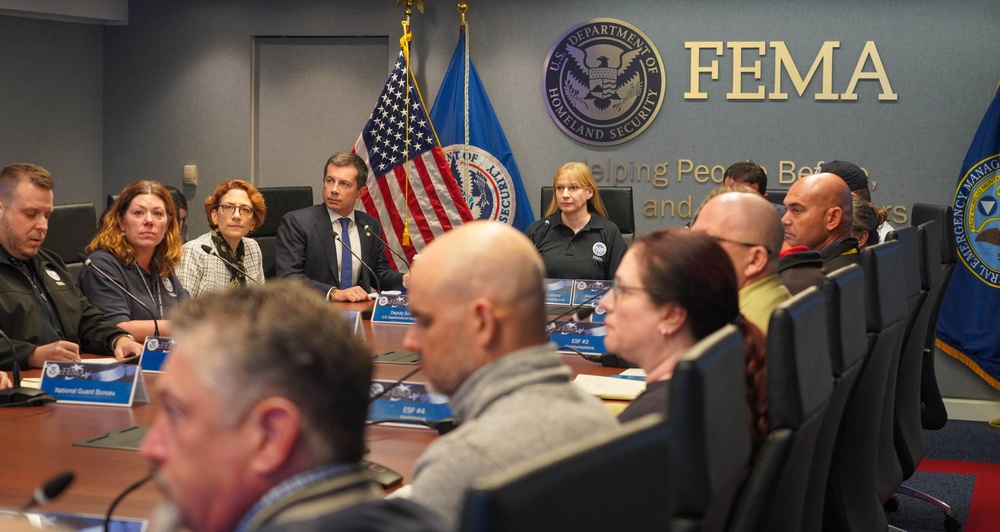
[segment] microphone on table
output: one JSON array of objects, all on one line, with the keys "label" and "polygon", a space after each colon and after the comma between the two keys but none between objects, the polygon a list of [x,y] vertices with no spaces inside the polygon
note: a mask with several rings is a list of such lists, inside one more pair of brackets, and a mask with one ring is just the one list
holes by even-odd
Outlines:
[{"label": "microphone on table", "polygon": [[404,256],[397,252],[377,233],[372,230],[368,224],[366,224],[362,227],[365,229],[367,235],[370,236],[374,235],[380,242],[384,244],[386,248],[403,262],[407,266],[407,270],[410,270],[410,265],[408,260]]},{"label": "microphone on table", "polygon": [[[582,352],[570,346],[562,347],[569,350],[587,360],[592,362],[599,363],[606,367],[627,367],[625,368],[637,367],[633,362],[624,359],[613,353],[591,354]],[[567,315],[571,315],[571,321],[582,321],[586,319],[595,311],[596,307],[584,307],[599,297],[607,293],[611,289],[609,288],[598,293],[592,296],[546,323],[546,328]]]},{"label": "microphone on table", "polygon": [[50,479],[34,490],[31,500],[21,508],[22,513],[38,505],[47,503],[54,499],[63,493],[69,485],[73,482],[75,475],[73,471],[64,471]]},{"label": "microphone on table", "polygon": [[247,278],[258,284],[263,284],[263,282],[252,276],[245,270],[232,262],[220,256],[215,249],[206,244],[201,246],[201,249],[208,254],[217,258],[224,262],[228,266],[233,269],[238,273],[242,274]]},{"label": "microphone on table", "polygon": [[101,268],[94,264],[91,259],[81,252],[78,256],[84,265],[92,268],[123,292],[135,301],[151,315],[154,327],[154,336],[160,336],[159,331],[157,318],[155,313],[141,300],[109,275]]},{"label": "microphone on table", "polygon": [[571,321],[577,322],[586,320],[594,311],[596,307],[587,305],[606,294],[611,289],[608,288],[593,295],[582,302],[569,308],[568,310],[560,314],[546,323],[546,328],[567,315],[571,315]]},{"label": "microphone on table", "polygon": [[124,489],[111,503],[105,515],[104,522],[104,531],[109,532],[110,528],[110,524],[113,512],[119,503],[128,495],[136,490],[155,477],[155,469],[141,479]]},{"label": "microphone on table", "polygon": [[20,367],[13,344],[8,336],[0,329],[0,335],[6,342],[11,352],[12,364],[12,387],[7,389],[0,390],[0,406],[8,407],[25,406],[35,406],[55,402],[56,399],[41,389],[36,388],[22,387],[21,382]]},{"label": "microphone on table", "polygon": [[340,235],[334,232],[334,239],[338,242],[351,253],[354,257],[358,259],[360,263],[366,267],[372,274],[373,279],[375,283],[378,292],[382,292],[382,291],[378,277],[369,265],[356,253],[349,246],[345,245]]}]

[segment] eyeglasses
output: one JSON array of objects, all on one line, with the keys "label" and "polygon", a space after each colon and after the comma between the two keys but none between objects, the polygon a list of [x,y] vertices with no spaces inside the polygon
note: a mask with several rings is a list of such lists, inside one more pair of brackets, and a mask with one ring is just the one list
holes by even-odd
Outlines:
[{"label": "eyeglasses", "polygon": [[643,287],[625,285],[615,280],[613,282],[612,291],[616,299],[621,299],[627,296],[630,291],[639,292],[649,292]]},{"label": "eyeglasses", "polygon": [[733,240],[718,236],[708,235],[712,239],[720,243],[728,243],[742,246],[748,248],[758,247],[762,247],[766,252],[769,256],[773,253],[770,248],[762,244],[756,244],[748,242],[740,241]]},{"label": "eyeglasses", "polygon": [[242,216],[251,216],[254,212],[253,208],[249,206],[243,205],[239,206],[232,204],[221,204],[218,209],[223,213],[227,215],[233,215],[238,208],[239,211]]}]

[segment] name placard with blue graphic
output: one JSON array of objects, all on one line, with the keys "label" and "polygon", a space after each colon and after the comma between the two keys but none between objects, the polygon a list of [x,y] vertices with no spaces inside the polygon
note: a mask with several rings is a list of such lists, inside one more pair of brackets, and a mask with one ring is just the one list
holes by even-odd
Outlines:
[{"label": "name placard with blue graphic", "polygon": [[140,365],[143,370],[156,373],[162,372],[162,367],[165,362],[168,355],[174,344],[173,339],[169,337],[155,336],[148,336],[145,341],[143,353],[140,360]]},{"label": "name placard with blue graphic", "polygon": [[430,392],[426,384],[417,382],[402,382],[397,385],[395,381],[372,381],[370,396],[374,397],[389,389],[383,396],[370,404],[368,422],[377,422],[390,420],[401,424],[429,422],[435,422],[452,417],[452,413],[447,403],[447,396]]},{"label": "name placard with blue graphic", "polygon": [[603,322],[589,322],[557,321],[547,326],[547,332],[550,340],[557,345],[557,349],[562,353],[572,353],[576,351],[587,354],[601,354],[606,352],[604,345],[604,338],[606,334],[606,328]]},{"label": "name placard with blue graphic", "polygon": [[414,324],[415,320],[408,310],[406,295],[398,292],[383,292],[378,295],[371,319],[372,323]]},{"label": "name placard with blue graphic", "polygon": [[545,279],[546,295],[546,304],[555,305],[571,305],[573,289],[575,284],[573,280],[561,279]]},{"label": "name placard with blue graphic", "polygon": [[61,403],[118,406],[130,407],[134,402],[148,402],[148,398],[141,367],[133,364],[72,362],[60,362],[46,361],[42,371],[41,389],[53,396]]},{"label": "name placard with blue graphic", "polygon": [[590,304],[595,306],[599,303],[601,298],[613,285],[613,281],[607,280],[576,280],[571,304],[575,305],[586,304]]}]

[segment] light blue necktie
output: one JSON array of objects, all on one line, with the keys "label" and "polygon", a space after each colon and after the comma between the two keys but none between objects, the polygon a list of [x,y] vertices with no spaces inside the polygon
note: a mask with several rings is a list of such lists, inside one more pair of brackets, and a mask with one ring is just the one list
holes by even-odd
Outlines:
[{"label": "light blue necktie", "polygon": [[342,228],[341,234],[342,246],[340,274],[341,279],[340,288],[344,290],[353,286],[352,271],[352,255],[350,249],[351,243],[348,228],[350,218],[342,217],[340,221]]}]

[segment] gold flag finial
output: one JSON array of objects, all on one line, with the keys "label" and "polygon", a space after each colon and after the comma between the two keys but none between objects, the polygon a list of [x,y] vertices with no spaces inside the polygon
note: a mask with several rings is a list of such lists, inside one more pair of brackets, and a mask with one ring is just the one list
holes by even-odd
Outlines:
[{"label": "gold flag finial", "polygon": [[412,7],[416,6],[419,12],[422,14],[424,13],[424,0],[397,0],[397,7],[404,6],[405,4],[406,8],[405,14],[408,17],[412,15]]},{"label": "gold flag finial", "polygon": [[406,18],[402,22],[404,36],[401,39],[401,45],[403,40],[410,41],[410,18],[413,13],[412,7],[416,6],[420,13],[424,14],[424,0],[397,0],[397,8],[406,5],[405,14]]},{"label": "gold flag finial", "polygon": [[465,15],[469,8],[468,3],[463,0],[457,3],[457,10],[460,15],[460,26],[464,29],[466,24]]}]

